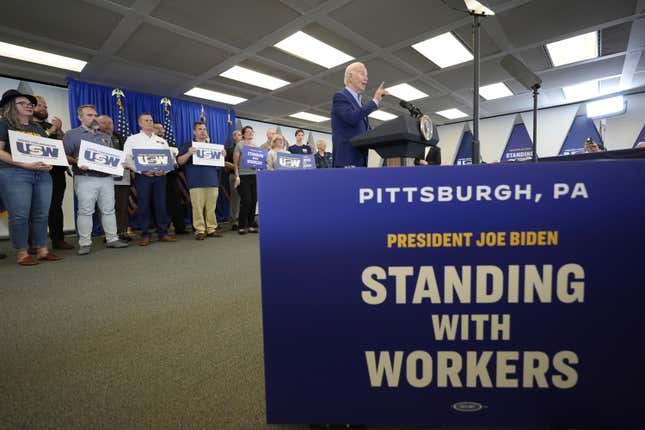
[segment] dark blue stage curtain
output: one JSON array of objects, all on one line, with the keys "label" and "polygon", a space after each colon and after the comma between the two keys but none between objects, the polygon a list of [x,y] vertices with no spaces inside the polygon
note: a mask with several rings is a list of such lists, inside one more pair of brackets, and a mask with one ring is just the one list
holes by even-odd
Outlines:
[{"label": "dark blue stage curtain", "polygon": [[[207,105],[184,101],[168,97],[170,101],[170,120],[176,142],[168,142],[181,148],[191,143],[193,136],[192,131],[193,123],[205,119],[211,142],[226,145],[232,144],[230,137],[236,120],[234,110],[223,109]],[[77,128],[80,124],[76,113],[78,106],[85,104],[95,105],[99,114],[109,115],[115,123],[115,132],[121,132],[117,123],[119,111],[117,104],[117,97],[111,94],[118,87],[109,87],[76,80],[68,77],[68,92],[71,126]],[[155,122],[164,123],[165,118],[164,107],[161,101],[164,96],[140,93],[120,88],[124,95],[121,99],[124,107],[124,115],[132,135],[138,133],[137,116],[144,112],[151,114]],[[222,182],[226,182],[225,192],[221,182],[219,196],[217,204],[217,214],[220,221],[228,220],[229,215],[228,182],[222,173]]]}]

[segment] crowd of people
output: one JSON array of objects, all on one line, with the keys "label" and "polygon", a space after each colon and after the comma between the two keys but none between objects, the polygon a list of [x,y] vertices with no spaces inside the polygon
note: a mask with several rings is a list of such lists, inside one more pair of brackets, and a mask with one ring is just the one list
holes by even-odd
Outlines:
[{"label": "crowd of people", "polygon": [[[257,192],[256,169],[242,164],[243,146],[259,146],[268,150],[267,169],[275,170],[279,153],[315,154],[316,166],[320,168],[332,167],[332,154],[326,151],[326,141],[320,140],[316,143],[317,151],[304,141],[304,130],[298,129],[295,134],[295,143],[289,147],[285,137],[272,129],[267,130],[267,141],[261,145],[255,145],[253,127],[247,126],[232,133],[234,145],[222,154],[226,159],[224,168],[193,164],[193,154],[197,151],[191,142],[210,142],[207,125],[199,120],[193,124],[193,139],[174,148],[164,139],[163,125],[155,122],[149,113],[141,113],[138,117],[139,132],[126,138],[115,133],[113,119],[106,115],[99,115],[95,106],[87,104],[78,107],[77,114],[81,126],[64,132],[61,120],[55,116],[49,120],[46,99],[10,90],[4,93],[0,102],[0,197],[8,212],[10,242],[16,253],[17,264],[31,266],[43,261],[55,261],[63,258],[49,250],[48,233],[52,249],[67,250],[75,248],[64,237],[63,200],[66,188],[66,175],[72,174],[74,193],[77,201],[76,226],[78,237],[77,255],[86,255],[92,252],[92,235],[97,212],[107,248],[127,248],[132,238],[131,213],[135,211],[139,230],[138,245],[149,246],[153,228],[160,242],[175,242],[175,237],[169,233],[184,234],[188,232],[184,221],[188,205],[191,209],[193,231],[196,240],[223,236],[216,218],[216,207],[221,181],[226,180],[230,186],[230,222],[234,231],[241,235],[259,232],[256,217]],[[23,163],[12,160],[8,130],[61,140],[71,169],[41,163]],[[78,165],[81,140],[124,151],[124,176],[116,177]],[[132,155],[135,148],[168,149],[173,156],[175,169],[169,172],[156,170],[137,171]]]}]

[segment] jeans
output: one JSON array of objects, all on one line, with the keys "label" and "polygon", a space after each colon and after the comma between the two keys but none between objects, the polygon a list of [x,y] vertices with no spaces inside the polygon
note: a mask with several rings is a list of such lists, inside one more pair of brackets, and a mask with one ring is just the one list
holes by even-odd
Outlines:
[{"label": "jeans", "polygon": [[1,166],[0,171],[0,194],[2,194],[4,203],[9,214],[9,233],[13,248],[17,251],[28,250],[28,238],[31,237],[32,243],[35,248],[42,248],[47,246],[48,215],[52,196],[52,179],[49,171],[35,171],[13,166]]},{"label": "jeans", "polygon": [[77,216],[77,227],[79,238],[79,246],[84,247],[91,246],[92,242],[91,238],[93,223],[93,216],[97,202],[101,215],[101,223],[108,243],[118,240],[116,223],[114,189],[113,180],[111,176],[105,177],[97,177],[81,175],[75,175],[74,180],[74,187],[78,201]]}]

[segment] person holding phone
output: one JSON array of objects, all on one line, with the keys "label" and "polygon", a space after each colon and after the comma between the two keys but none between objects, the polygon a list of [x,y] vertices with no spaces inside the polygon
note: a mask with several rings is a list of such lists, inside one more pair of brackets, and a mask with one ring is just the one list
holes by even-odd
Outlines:
[{"label": "person holding phone", "polygon": [[364,104],[361,97],[366,87],[368,80],[368,74],[366,66],[358,61],[347,66],[344,77],[345,88],[334,95],[331,112],[332,122],[333,161],[334,167],[367,167],[367,151],[362,151],[353,147],[349,141],[353,137],[371,129],[369,122],[368,115],[377,109],[383,97],[390,94],[384,89],[383,81],[376,90],[371,100]]}]

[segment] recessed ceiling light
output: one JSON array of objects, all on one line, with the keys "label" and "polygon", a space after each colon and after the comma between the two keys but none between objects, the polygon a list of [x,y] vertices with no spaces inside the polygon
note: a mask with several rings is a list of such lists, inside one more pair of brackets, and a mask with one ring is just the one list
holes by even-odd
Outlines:
[{"label": "recessed ceiling light", "polygon": [[469,116],[467,114],[459,110],[460,109],[452,108],[454,109],[450,109],[436,112],[436,114],[437,114],[444,117],[448,119],[456,119],[465,117]]},{"label": "recessed ceiling light", "polygon": [[377,119],[383,121],[388,121],[393,119],[397,117],[398,116],[381,110],[377,110],[368,115],[370,116],[369,117]]},{"label": "recessed ceiling light", "polygon": [[79,72],[83,70],[87,62],[80,60],[47,52],[24,47],[7,43],[0,42],[0,56],[2,56],[24,61],[40,64],[52,67]]},{"label": "recessed ceiling light", "polygon": [[483,98],[487,100],[491,100],[506,97],[514,95],[505,83],[501,82],[498,83],[487,85],[479,88],[479,93]]},{"label": "recessed ceiling light", "polygon": [[586,103],[587,116],[590,118],[594,118],[603,117],[623,112],[626,110],[626,105],[623,95],[609,98]]},{"label": "recessed ceiling light", "polygon": [[330,118],[319,115],[314,114],[305,112],[300,112],[289,115],[288,116],[308,121],[315,122],[322,122],[330,120]]},{"label": "recessed ceiling light", "polygon": [[281,79],[240,66],[234,66],[219,75],[221,76],[241,82],[271,90],[274,90],[280,88],[289,84],[289,82]]},{"label": "recessed ceiling light", "polygon": [[238,104],[247,100],[247,99],[223,93],[196,87],[188,91],[183,94],[190,96],[214,101],[227,104],[234,105]]},{"label": "recessed ceiling light", "polygon": [[563,90],[566,100],[570,102],[593,98],[599,96],[599,81],[593,80],[570,86],[563,87]]},{"label": "recessed ceiling light", "polygon": [[599,57],[598,34],[596,30],[585,34],[547,44],[546,48],[551,59],[552,64],[557,67],[561,65],[568,64],[588,59]]},{"label": "recessed ceiling light", "polygon": [[428,96],[428,95],[412,86],[406,83],[401,84],[386,88],[386,91],[392,95],[400,99],[407,101],[411,101],[423,98]]},{"label": "recessed ceiling light", "polygon": [[293,55],[322,66],[328,69],[332,68],[349,61],[355,58],[301,31],[299,31],[274,45],[275,47]]},{"label": "recessed ceiling light", "polygon": [[453,65],[462,63],[473,59],[473,55],[452,33],[448,32],[413,45],[412,48],[416,50],[431,61],[441,68],[445,68]]}]

